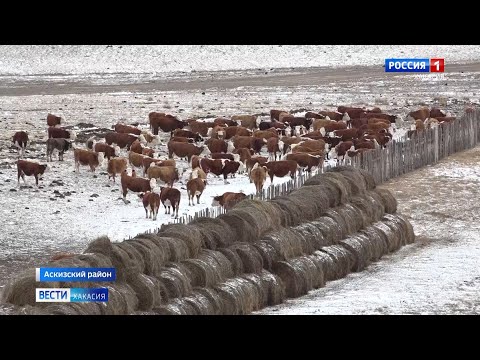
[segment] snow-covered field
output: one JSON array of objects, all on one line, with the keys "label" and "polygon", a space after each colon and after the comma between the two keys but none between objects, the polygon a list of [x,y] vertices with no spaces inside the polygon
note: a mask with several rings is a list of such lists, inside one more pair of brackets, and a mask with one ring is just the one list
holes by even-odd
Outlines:
[{"label": "snow-covered field", "polygon": [[56,76],[60,74],[79,75],[90,74],[94,77],[101,78],[106,74],[125,73],[135,74],[148,73],[153,77],[179,72],[259,69],[267,71],[282,68],[317,67],[332,67],[365,65],[383,65],[385,58],[445,58],[446,64],[479,60],[480,47],[476,45],[467,46],[463,45],[350,45],[159,45],[155,46],[137,45],[26,45],[18,46],[2,45],[0,49],[0,75],[47,75]]},{"label": "snow-covered field", "polygon": [[[143,206],[132,192],[126,196],[132,203],[125,205],[121,199],[119,184],[108,183],[104,168],[99,170],[96,178],[83,167],[78,177],[73,173],[73,152],[67,152],[63,164],[55,160],[41,182],[41,188],[37,190],[32,177],[27,177],[27,187],[17,188],[15,167],[16,153],[11,146],[11,137],[16,130],[28,130],[32,141],[27,150],[27,157],[45,162],[46,114],[50,112],[65,118],[69,126],[91,124],[99,129],[108,129],[120,120],[146,127],[149,111],[166,111],[182,118],[225,116],[244,113],[266,115],[270,109],[296,110],[301,113],[307,110],[335,109],[337,105],[379,106],[385,110],[402,116],[421,105],[438,106],[456,115],[461,114],[465,106],[480,105],[480,69],[450,72],[441,75],[385,74],[380,66],[386,57],[444,57],[447,64],[480,61],[480,46],[290,46],[122,46],[113,46],[0,46],[0,189],[0,290],[7,280],[20,269],[41,264],[57,251],[81,252],[95,236],[107,235],[116,241],[159,226],[172,218],[161,211],[156,222],[146,218]],[[179,215],[194,212],[211,205],[211,196],[230,191],[255,192],[254,186],[245,176],[238,176],[225,186],[222,179],[211,178],[199,205],[188,208],[185,189],[183,190]],[[445,162],[449,174],[445,181],[452,182],[451,200],[455,201],[456,182],[467,176],[473,183],[478,173],[470,167],[450,166]],[[314,70],[300,67],[338,67],[379,64],[380,70],[367,72],[361,77],[358,68],[347,68],[324,76]],[[392,266],[391,272],[409,250],[405,249],[368,269],[366,274]],[[399,203],[416,204],[426,198],[400,197]],[[415,229],[428,226],[430,219],[414,221]],[[436,261],[436,248],[431,246],[432,258]],[[472,231],[465,228],[461,236],[468,236]],[[220,86],[214,79],[227,78]],[[173,87],[169,85],[170,78],[178,80]],[[348,276],[345,283],[362,274]],[[361,313],[359,309],[352,306],[352,312]],[[436,166],[431,171],[445,172]],[[404,129],[396,133],[397,138],[404,133]],[[335,284],[331,284],[323,291],[328,291]],[[100,86],[112,83],[112,88]],[[454,221],[447,230],[456,226]],[[82,147],[80,140],[75,146]],[[366,280],[360,277],[359,284]]]}]

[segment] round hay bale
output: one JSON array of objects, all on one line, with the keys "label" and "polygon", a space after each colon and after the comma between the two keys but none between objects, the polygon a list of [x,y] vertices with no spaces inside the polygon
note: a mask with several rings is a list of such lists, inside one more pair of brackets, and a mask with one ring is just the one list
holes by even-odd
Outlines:
[{"label": "round hay bale", "polygon": [[380,197],[384,206],[385,212],[391,214],[392,214],[396,213],[398,204],[396,199],[391,191],[387,189],[380,188],[376,187],[373,191],[377,193]]},{"label": "round hay bale", "polygon": [[215,306],[207,296],[201,293],[194,291],[190,296],[182,298],[183,301],[187,303],[195,309],[195,314],[200,315],[216,315],[216,310]]},{"label": "round hay bale", "polygon": [[331,256],[334,262],[334,266],[330,274],[336,276],[332,280],[342,278],[349,274],[353,265],[355,261],[354,255],[343,246],[339,245],[330,245],[332,246],[325,247],[320,250],[320,252],[324,252],[330,256]]},{"label": "round hay bale", "polygon": [[361,230],[358,234],[364,235],[368,240],[370,244],[372,251],[370,260],[375,261],[379,260],[384,254],[388,253],[388,246],[387,241],[385,235],[381,233],[379,229],[370,226]]},{"label": "round hay bale", "polygon": [[341,194],[335,186],[330,182],[326,182],[322,180],[324,178],[316,175],[320,177],[315,177],[311,178],[305,182],[302,188],[312,188],[315,193],[322,194],[318,196],[323,196],[324,200],[322,203],[324,205],[328,205],[328,207],[334,207],[339,205],[341,200]]},{"label": "round hay bale", "polygon": [[101,307],[104,315],[126,315],[134,313],[138,306],[138,298],[137,298],[134,290],[127,284],[121,284],[117,282],[106,286],[108,290],[108,302],[105,303],[107,307]]},{"label": "round hay bale", "polygon": [[367,186],[367,190],[372,190],[376,188],[376,182],[372,174],[367,171],[363,169],[360,168],[358,169],[360,173],[364,178]]},{"label": "round hay bale", "polygon": [[[155,242],[149,239],[137,238],[133,240],[127,240],[141,255],[144,261],[145,267],[145,274],[154,276],[165,264],[168,260],[170,256],[170,250],[167,244],[163,247],[164,249],[160,249]],[[169,250],[163,250],[166,248]]]},{"label": "round hay bale", "polygon": [[222,283],[215,286],[214,289],[216,291],[221,303],[222,311],[221,315],[238,315],[242,314],[243,309],[242,308],[242,295],[239,291],[238,287],[234,286],[230,283],[226,282],[227,283]]},{"label": "round hay bale", "polygon": [[370,222],[367,214],[361,211],[359,207],[356,206],[351,203],[346,204],[342,206],[342,211],[346,211],[349,215],[347,215],[351,218],[355,219],[355,231],[353,232],[357,232],[366,227],[370,225]]},{"label": "round hay bale", "polygon": [[341,275],[338,271],[334,258],[325,252],[317,251],[310,256],[315,257],[317,262],[322,264],[322,268],[324,276],[324,280],[325,282],[337,279],[341,277]]},{"label": "round hay bale", "polygon": [[400,219],[395,217],[392,219],[388,219],[387,217],[383,217],[382,222],[386,225],[390,227],[398,239],[399,240],[397,240],[399,244],[397,250],[403,246],[406,245],[406,228],[405,228],[403,223],[399,220]]},{"label": "round hay bale", "polygon": [[176,306],[181,311],[182,315],[200,315],[200,313],[198,313],[198,308],[190,301],[186,301],[185,299],[187,298],[176,298],[171,301],[171,304]]},{"label": "round hay bale", "polygon": [[89,243],[86,250],[85,249],[84,253],[99,253],[105,255],[105,256],[110,258],[111,256],[112,248],[112,244],[110,240],[107,236],[103,236],[97,238]]},{"label": "round hay bale", "polygon": [[396,216],[403,222],[406,229],[406,240],[407,244],[410,244],[415,242],[415,235],[412,224],[410,222],[405,215],[404,215],[397,213],[394,215]]},{"label": "round hay bale", "polygon": [[[262,234],[269,231],[279,228],[281,225],[281,216],[279,207],[274,203],[266,201],[251,199],[245,199],[235,205],[235,209],[241,210],[252,211],[256,214],[261,214],[268,220],[264,223],[265,227],[261,231]],[[266,227],[268,224],[268,228]]]},{"label": "round hay bale", "polygon": [[144,247],[148,248],[154,257],[155,262],[156,262],[162,266],[168,262],[171,257],[169,244],[164,240],[164,238],[159,236],[155,234],[146,234],[133,238],[134,241],[141,244],[145,246]]},{"label": "round hay bale", "polygon": [[36,306],[25,305],[24,307],[12,309],[14,311],[5,315],[49,315],[49,313],[45,310],[45,306],[44,308],[40,308]]},{"label": "round hay bale", "polygon": [[218,251],[210,250],[206,249],[202,249],[198,255],[198,259],[204,260],[217,270],[219,274],[222,281],[226,279],[234,276],[231,262],[229,260],[224,254]]},{"label": "round hay bale", "polygon": [[[222,253],[229,261],[231,265],[232,268],[233,276],[237,276],[243,274],[245,271],[243,265],[243,263],[240,257],[237,252],[229,248],[219,248],[218,251]],[[254,243],[254,247],[255,245],[257,243]]]},{"label": "round hay bale", "polygon": [[251,282],[254,287],[256,288],[256,292],[258,293],[258,302],[256,305],[255,303],[256,307],[253,311],[258,310],[266,306],[267,306],[268,298],[268,288],[264,282],[262,275],[256,274],[245,274],[240,277],[247,281]]},{"label": "round hay bale", "polygon": [[304,251],[303,247],[301,234],[294,231],[289,228],[283,228],[278,231],[265,235],[262,240],[266,242],[272,246],[275,250],[278,255],[280,255],[279,261],[285,260],[303,255]]},{"label": "round hay bale", "polygon": [[298,202],[294,202],[291,197],[285,196],[280,196],[273,199],[270,201],[272,202],[281,209],[282,215],[281,222],[285,224],[285,226],[294,226],[299,224],[303,222],[302,208],[300,206]]},{"label": "round hay bale", "polygon": [[367,251],[367,246],[359,239],[353,235],[341,241],[338,244],[344,247],[350,252],[354,255],[354,261],[351,265],[350,271],[357,272],[361,271],[367,267],[369,263],[370,258],[368,249]]},{"label": "round hay bale", "polygon": [[297,202],[304,214],[303,221],[308,221],[317,218],[323,214],[329,207],[330,200],[328,196],[326,195],[326,191],[324,187],[319,188],[316,186],[305,186],[307,187],[302,187],[291,192],[288,196],[290,198]]},{"label": "round hay bale", "polygon": [[112,262],[110,258],[102,254],[98,253],[85,253],[77,255],[78,259],[84,262],[89,265],[86,267],[103,268],[112,268],[113,266]]},{"label": "round hay bale", "polygon": [[162,269],[156,277],[163,283],[167,292],[167,299],[172,299],[174,298],[187,296],[192,290],[192,287],[190,281],[190,277],[192,276],[189,271],[185,266],[178,266],[180,264],[175,264],[176,266],[171,266],[171,264],[167,264],[167,266]]},{"label": "round hay bale", "polygon": [[285,299],[285,286],[281,278],[274,274],[268,271],[264,270],[260,275],[262,276],[263,284],[267,291],[267,301],[266,305],[271,306],[276,305],[282,303]]},{"label": "round hay bale", "polygon": [[241,314],[249,314],[254,311],[262,309],[263,296],[263,292],[262,288],[251,279],[246,279],[244,276],[231,279],[228,280],[233,286],[237,286],[242,294],[241,302],[241,307],[242,309]]},{"label": "round hay bale", "polygon": [[223,305],[221,299],[216,291],[212,288],[196,288],[195,287],[194,292],[202,295],[206,297],[213,308],[213,312],[212,315],[219,315],[223,314]]},{"label": "round hay bale", "polygon": [[73,306],[72,307],[73,303],[62,303],[58,304],[51,304],[44,308],[45,311],[50,315],[80,315],[80,314],[77,307]]},{"label": "round hay bale", "polygon": [[318,219],[310,223],[313,225],[321,232],[328,243],[335,244],[343,238],[343,231],[339,224],[331,217],[323,216]]},{"label": "round hay bale", "polygon": [[140,252],[133,246],[129,243],[129,242],[126,241],[119,243],[114,243],[113,245],[114,249],[119,248],[125,251],[135,265],[135,272],[138,273],[143,273],[145,270],[145,263],[143,258]]},{"label": "round hay bale", "polygon": [[226,213],[217,217],[224,221],[231,228],[234,235],[232,239],[232,244],[239,242],[253,242],[257,240],[260,232],[259,229],[259,225],[257,220],[254,220],[253,216],[243,211],[231,209]]},{"label": "round hay bale", "polygon": [[245,273],[260,273],[263,269],[263,260],[261,255],[253,245],[249,243],[235,243],[228,248],[234,250],[239,256],[242,261],[243,266]]},{"label": "round hay bale", "polygon": [[347,234],[353,234],[357,232],[364,227],[365,218],[358,210],[348,203],[337,208],[336,209],[338,214],[345,220],[347,227]]},{"label": "round hay bale", "polygon": [[339,207],[335,207],[337,208],[331,208],[325,213],[324,217],[327,217],[333,219],[337,225],[340,230],[341,231],[340,236],[342,239],[346,237],[350,232],[352,230],[352,226],[348,225],[346,220],[338,211]]},{"label": "round hay bale", "polygon": [[356,168],[349,166],[337,166],[331,168],[326,171],[329,172],[337,172],[342,174],[350,184],[352,192],[352,195],[356,195],[365,192],[367,188],[367,184],[365,179],[362,175],[360,171]]},{"label": "round hay bale", "polygon": [[222,220],[218,218],[201,217],[196,219],[189,223],[189,225],[194,226],[198,229],[201,234],[202,238],[202,247],[213,250],[217,249],[219,247],[226,247],[231,244],[233,240],[235,235],[231,228]]},{"label": "round hay bale", "polygon": [[[161,240],[165,241],[169,248],[170,255],[169,262],[177,262],[185,259],[190,258],[190,252],[187,243],[182,239],[170,237],[162,237]],[[197,253],[198,256],[198,250]]]},{"label": "round hay bale", "polygon": [[128,283],[133,290],[138,299],[138,305],[137,309],[143,311],[150,311],[154,307],[161,305],[162,301],[161,292],[159,282],[159,280],[153,277],[143,274],[138,274],[131,278],[130,278]]},{"label": "round hay bale", "polygon": [[[9,303],[20,306],[30,305],[33,306],[37,305],[35,295],[36,294],[35,290],[38,286],[36,279],[36,272],[35,268],[30,268],[20,273],[13,279],[8,282],[1,293],[1,302]],[[55,287],[53,286],[48,286],[53,283],[44,283],[43,287]]]},{"label": "round hay bale", "polygon": [[282,261],[274,263],[273,268],[273,272],[281,278],[285,286],[286,294],[287,298],[295,298],[306,294],[313,287],[312,282],[312,275],[307,267],[302,262],[297,259],[292,259],[288,261]]},{"label": "round hay bale", "polygon": [[202,246],[202,235],[197,227],[183,224],[170,224],[166,225],[163,225],[158,233],[159,236],[180,239],[184,241],[189,251],[189,256],[187,257],[193,258],[197,256],[198,252]]},{"label": "round hay bale", "polygon": [[323,181],[327,182],[331,182],[333,186],[335,186],[340,193],[341,197],[340,198],[340,203],[343,204],[349,201],[352,196],[352,189],[350,184],[348,180],[341,173],[331,172],[328,172],[321,174],[323,177]]},{"label": "round hay bale", "polygon": [[385,210],[382,199],[379,194],[378,194],[374,191],[367,191],[364,195],[365,198],[372,203],[372,208],[374,211],[373,221],[380,221],[384,214],[385,214]]},{"label": "round hay bale", "polygon": [[219,270],[215,266],[208,262],[202,259],[188,259],[181,262],[189,269],[191,275],[190,278],[190,282],[193,287],[200,286],[205,287],[209,287],[214,285],[222,281],[222,277]]},{"label": "round hay bale", "polygon": [[[271,270],[273,262],[283,260],[283,258],[274,247],[270,244],[268,240],[261,240],[252,244],[257,250],[260,254],[262,258],[263,264],[264,269]],[[235,273],[236,277],[240,273]],[[242,267],[243,270],[243,264]]]},{"label": "round hay bale", "polygon": [[375,217],[376,212],[374,208],[375,203],[373,201],[369,201],[364,195],[360,196],[355,196],[351,198],[348,204],[355,208],[358,212],[362,214],[366,222],[365,225],[369,225],[376,221]]},{"label": "round hay bale", "polygon": [[187,314],[184,308],[181,303],[172,302],[152,309],[153,312],[158,315],[187,315]]},{"label": "round hay bale", "polygon": [[307,222],[309,223],[304,223],[297,226],[292,229],[296,232],[300,233],[303,237],[311,246],[314,250],[318,250],[324,246],[331,245],[323,235],[323,233],[315,226],[314,226],[312,222]]},{"label": "round hay bale", "polygon": [[316,268],[312,269],[314,277],[313,278],[313,288],[315,289],[320,288],[325,286],[325,282],[326,282],[325,278],[324,269],[324,263],[321,258],[318,257],[313,254],[305,256],[306,261],[311,262],[315,267]]},{"label": "round hay bale", "polygon": [[400,238],[392,229],[391,227],[384,223],[379,221],[371,225],[373,228],[377,229],[385,236],[388,247],[388,253],[393,252],[397,250],[401,247]]}]

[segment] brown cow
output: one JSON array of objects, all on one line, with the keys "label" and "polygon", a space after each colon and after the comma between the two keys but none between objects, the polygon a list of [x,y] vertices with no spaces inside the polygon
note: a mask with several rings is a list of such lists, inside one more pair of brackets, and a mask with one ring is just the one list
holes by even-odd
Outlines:
[{"label": "brown cow", "polygon": [[237,160],[234,159],[235,161],[239,161],[245,164],[246,164],[246,160],[250,159],[253,154],[251,150],[247,148],[240,148],[236,149],[231,153],[240,155],[239,159]]},{"label": "brown cow", "polygon": [[345,129],[337,130],[333,131],[333,135],[334,137],[338,137],[342,139],[342,141],[346,141],[358,138],[360,135],[361,137],[361,132],[356,128],[351,128],[349,129]]},{"label": "brown cow", "polygon": [[444,111],[434,107],[430,110],[429,116],[430,118],[434,118],[445,117],[446,115]]},{"label": "brown cow", "polygon": [[345,156],[349,150],[351,151],[355,150],[354,143],[351,141],[346,141],[344,142],[340,142],[336,147],[332,148],[329,154],[329,158],[333,158],[338,160],[337,161],[341,162],[345,161]]},{"label": "brown cow", "polygon": [[409,112],[408,115],[409,116],[413,118],[415,120],[420,119],[418,120],[425,121],[429,116],[430,118],[430,109],[427,107],[423,107],[415,111]]},{"label": "brown cow", "polygon": [[141,143],[138,138],[131,144],[130,149],[130,151],[134,152],[138,154],[142,154],[143,148],[142,144]]},{"label": "brown cow", "polygon": [[18,154],[19,158],[21,158],[25,156],[25,150],[29,140],[28,133],[25,131],[19,131],[14,134],[13,139],[12,138],[13,143],[18,150]]},{"label": "brown cow", "polygon": [[108,160],[112,159],[111,158],[119,156],[120,152],[120,148],[121,147],[117,146],[114,147],[102,142],[96,142],[92,147],[95,152],[102,152],[107,159]]},{"label": "brown cow", "polygon": [[192,138],[188,138],[184,137],[172,136],[169,141],[175,142],[190,143],[194,143],[194,140]]},{"label": "brown cow", "polygon": [[[209,138],[205,143],[206,147],[207,146],[211,153],[227,153],[229,149],[228,150],[228,146],[227,142],[221,139],[213,138]],[[231,152],[234,149],[230,149]]]},{"label": "brown cow", "polygon": [[194,142],[198,142],[203,141],[203,138],[197,133],[195,133],[191,131],[183,129],[175,129],[171,134],[171,138],[176,137],[182,137],[186,138],[193,139]]},{"label": "brown cow", "polygon": [[257,118],[255,115],[235,115],[231,117],[231,119],[236,121],[240,121],[240,125],[248,129],[254,130],[258,127],[256,122]]},{"label": "brown cow", "polygon": [[36,162],[25,160],[17,160],[17,180],[19,185],[20,176],[26,184],[25,176],[34,176],[36,181],[36,185],[38,186],[39,175],[43,175],[47,168],[47,164],[40,164]]},{"label": "brown cow", "polygon": [[160,113],[156,113],[154,112],[149,114],[149,120],[151,129],[154,135],[158,135],[159,128],[164,132],[170,133],[176,129],[183,129],[187,124],[186,122],[179,120],[175,117],[171,115],[167,115]]},{"label": "brown cow", "polygon": [[271,129],[263,130],[257,130],[253,132],[252,136],[255,138],[262,138],[267,140],[272,137],[279,137],[277,130],[274,128],[269,128]]},{"label": "brown cow", "polygon": [[238,126],[238,122],[235,120],[228,119],[224,118],[216,118],[213,123],[214,123],[215,126],[227,127],[231,127]]},{"label": "brown cow", "polygon": [[312,167],[320,167],[321,170],[323,167],[324,158],[323,154],[321,155],[313,156],[309,154],[301,153],[293,153],[291,154],[287,154],[285,158],[287,160],[292,160],[296,162],[299,166],[299,167],[304,168],[307,172],[311,172]]},{"label": "brown cow", "polygon": [[212,138],[210,139],[225,139],[225,135],[226,127],[218,126],[220,125],[216,125],[206,134]]},{"label": "brown cow", "polygon": [[115,183],[115,176],[118,174],[122,175],[123,171],[127,169],[127,159],[122,157],[120,158],[115,158],[109,159],[107,167],[108,178],[110,181],[110,177],[112,178],[114,183]]},{"label": "brown cow", "polygon": [[95,172],[96,168],[102,164],[104,159],[104,154],[85,149],[81,149],[77,148],[78,149],[74,149],[75,171],[78,175],[80,165],[89,166],[91,171]]},{"label": "brown cow", "polygon": [[76,139],[76,132],[72,130],[67,130],[63,128],[52,127],[48,127],[48,138],[62,138],[69,139],[73,141]]},{"label": "brown cow", "polygon": [[219,196],[215,196],[213,197],[212,206],[221,206],[225,209],[227,210],[231,209],[234,205],[243,200],[247,198],[248,197],[244,193],[226,192],[225,193]]},{"label": "brown cow", "polygon": [[47,125],[50,126],[55,127],[56,125],[60,125],[62,121],[62,118],[58,116],[56,116],[52,114],[48,113],[47,116]]},{"label": "brown cow", "polygon": [[149,132],[144,130],[138,138],[142,145],[146,145],[153,146],[161,144],[160,136],[158,135],[154,135]]},{"label": "brown cow", "polygon": [[196,120],[189,122],[188,125],[189,130],[195,133],[199,134],[204,137],[208,135],[209,129],[214,127],[215,126],[213,122],[205,122],[195,121]]},{"label": "brown cow", "polygon": [[199,200],[205,188],[206,184],[206,180],[200,178],[193,174],[197,171],[195,169],[193,173],[192,171],[193,178],[188,181],[186,185],[187,190],[187,194],[189,202],[189,206],[194,206],[194,197],[196,196],[197,200],[197,204],[200,204]]},{"label": "brown cow", "polygon": [[123,199],[126,204],[126,197],[128,190],[135,192],[140,192],[146,193],[144,192],[151,191],[156,185],[156,179],[147,179],[134,176],[128,176],[126,168],[121,174],[121,183]]},{"label": "brown cow", "polygon": [[255,184],[257,194],[260,194],[263,188],[265,182],[267,178],[268,169],[264,166],[259,166],[258,162],[257,164],[255,164],[250,173],[250,182]]},{"label": "brown cow", "polygon": [[130,151],[129,150],[128,155],[129,164],[133,167],[139,168],[144,167],[144,164],[143,159],[147,156],[133,152],[134,151]]},{"label": "brown cow", "polygon": [[155,221],[157,218],[159,208],[160,204],[160,195],[152,191],[148,191],[144,193],[141,193],[138,195],[141,200],[142,198],[142,202],[145,210],[146,216],[146,218],[151,218]]},{"label": "brown cow", "polygon": [[256,153],[260,153],[261,149],[265,144],[266,146],[267,140],[263,138],[257,138],[245,136],[236,136],[233,138],[233,142],[235,149],[244,148],[253,149],[255,154]]},{"label": "brown cow", "polygon": [[162,160],[148,157],[144,157],[142,160],[143,170],[144,168],[143,176],[146,176],[146,173],[151,164],[153,163],[157,166],[171,166],[176,167],[176,161],[172,159],[166,160]]},{"label": "brown cow", "polygon": [[338,121],[343,119],[343,113],[336,111],[319,111],[318,113],[326,117],[327,117],[328,115],[329,119],[333,120]]},{"label": "brown cow", "polygon": [[322,115],[314,112],[309,111],[305,113],[305,118],[314,119],[323,119],[326,117]]},{"label": "brown cow", "polygon": [[138,139],[138,136],[132,134],[128,134],[113,132],[108,132],[105,136],[105,140],[108,145],[112,145],[114,143],[117,145],[121,148],[125,148],[126,146],[127,150],[129,150],[134,141]]},{"label": "brown cow", "polygon": [[130,134],[141,135],[142,131],[138,128],[133,126],[127,125],[121,123],[117,123],[114,127],[115,132],[120,133]]},{"label": "brown cow", "polygon": [[257,163],[261,166],[267,163],[268,162],[268,158],[263,156],[255,155],[257,156],[252,156],[252,157],[246,160],[246,167],[248,175],[250,176],[251,172],[251,170]]},{"label": "brown cow", "polygon": [[178,169],[174,167],[170,166],[161,166],[151,165],[147,170],[147,177],[150,179],[154,178],[157,180],[161,180],[162,182],[170,187],[173,187],[174,182],[179,180]]},{"label": "brown cow", "polygon": [[224,184],[230,184],[227,180],[227,176],[230,174],[234,177],[240,166],[240,162],[233,161],[227,160],[221,160],[223,163],[222,172],[224,179]]},{"label": "brown cow", "polygon": [[277,160],[277,152],[280,152],[279,157],[282,152],[283,152],[284,142],[275,137],[274,137],[267,139],[267,148],[269,155],[269,160]]},{"label": "brown cow", "polygon": [[282,160],[278,161],[268,162],[263,166],[267,166],[268,172],[272,183],[275,176],[282,177],[289,175],[293,179],[295,178],[298,167],[297,162],[292,160]]},{"label": "brown cow", "polygon": [[280,114],[290,114],[286,111],[280,110],[272,110],[274,109],[270,110],[270,116],[272,121],[275,120],[279,121],[279,118]]},{"label": "brown cow", "polygon": [[63,161],[63,156],[65,151],[67,151],[72,148],[72,142],[66,139],[60,138],[49,138],[46,143],[47,145],[47,162],[52,160],[52,155],[54,150],[57,149],[58,151],[59,161]]},{"label": "brown cow", "polygon": [[168,155],[171,160],[174,154],[181,158],[187,158],[188,162],[190,162],[193,155],[197,155],[206,154],[210,152],[207,147],[203,146],[198,147],[194,145],[189,143],[184,143],[168,141],[167,145],[168,149]]},{"label": "brown cow", "polygon": [[160,192],[160,197],[161,201],[165,208],[165,214],[167,214],[167,206],[168,208],[168,214],[170,214],[170,207],[172,207],[173,208],[172,217],[178,218],[178,214],[179,206],[181,195],[179,190],[174,188],[164,187],[160,187],[161,191]]},{"label": "brown cow", "polygon": [[[383,113],[367,113],[362,117],[365,118],[369,119],[372,118],[378,118],[387,120],[391,123],[395,123],[396,121],[396,115],[391,115]],[[428,116],[428,112],[427,113],[427,118]],[[428,111],[428,109],[426,110]]]}]

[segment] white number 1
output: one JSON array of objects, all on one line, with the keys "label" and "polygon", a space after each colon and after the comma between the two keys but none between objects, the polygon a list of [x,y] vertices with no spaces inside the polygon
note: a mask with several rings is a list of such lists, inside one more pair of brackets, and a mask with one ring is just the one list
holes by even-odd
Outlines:
[{"label": "white number 1", "polygon": [[436,60],[438,61],[436,61],[432,64],[434,64],[435,67],[436,65],[436,71],[439,71],[440,63],[440,61]]}]

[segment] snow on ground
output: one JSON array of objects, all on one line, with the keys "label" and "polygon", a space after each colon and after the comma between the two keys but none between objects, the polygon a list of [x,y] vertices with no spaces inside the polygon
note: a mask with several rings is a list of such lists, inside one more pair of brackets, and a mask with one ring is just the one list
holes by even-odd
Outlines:
[{"label": "snow on ground", "polygon": [[384,257],[360,273],[353,273],[342,279],[327,283],[326,287],[312,292],[301,298],[288,301],[281,305],[265,309],[259,314],[478,314],[480,310],[480,303],[478,296],[480,289],[480,269],[477,264],[480,253],[480,224],[475,220],[480,218],[480,208],[475,200],[480,193],[480,165],[477,160],[480,156],[480,147],[455,154],[433,166],[429,166],[390,181],[382,186],[392,191],[398,201],[398,211],[408,217],[412,224],[417,238],[416,243],[403,247],[400,251]]},{"label": "snow on ground", "polygon": [[104,74],[127,73],[133,74],[146,73],[152,77],[163,76],[167,73],[201,71],[236,70],[257,69],[269,71],[279,68],[354,66],[357,65],[383,65],[385,58],[445,58],[446,66],[450,63],[478,60],[480,53],[480,47],[476,45],[424,45],[420,46],[414,45],[158,45],[154,46],[138,45],[1,45],[0,49],[0,75],[26,75],[47,74],[51,76],[87,74],[97,78],[105,78]]}]

